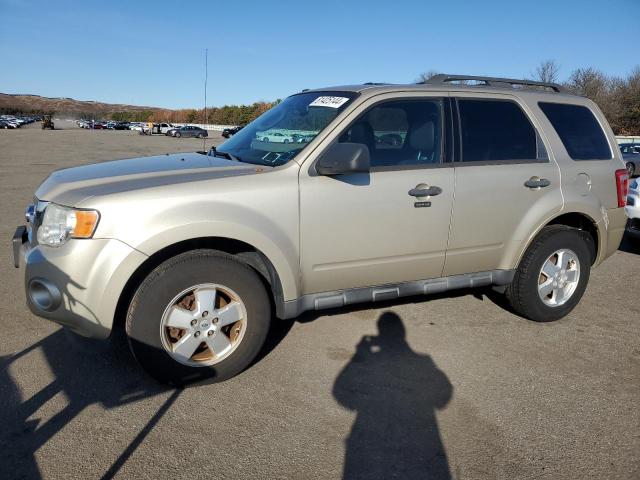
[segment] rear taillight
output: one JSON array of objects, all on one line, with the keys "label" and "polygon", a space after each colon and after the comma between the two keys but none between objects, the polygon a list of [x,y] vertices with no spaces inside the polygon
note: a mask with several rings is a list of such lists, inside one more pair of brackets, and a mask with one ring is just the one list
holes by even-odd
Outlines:
[{"label": "rear taillight", "polygon": [[628,191],[629,176],[627,169],[620,169],[615,171],[615,178],[616,182],[617,194],[618,207],[624,207],[626,204],[626,198]]}]

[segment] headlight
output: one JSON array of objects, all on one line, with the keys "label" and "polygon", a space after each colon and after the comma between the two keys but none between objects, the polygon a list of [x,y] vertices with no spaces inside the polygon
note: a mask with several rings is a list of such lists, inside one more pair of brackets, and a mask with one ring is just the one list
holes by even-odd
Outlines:
[{"label": "headlight", "polygon": [[91,238],[98,223],[99,217],[99,213],[94,210],[81,210],[65,207],[51,203],[45,209],[42,222],[38,229],[37,234],[38,243],[50,246],[59,246],[64,244],[70,238]]}]

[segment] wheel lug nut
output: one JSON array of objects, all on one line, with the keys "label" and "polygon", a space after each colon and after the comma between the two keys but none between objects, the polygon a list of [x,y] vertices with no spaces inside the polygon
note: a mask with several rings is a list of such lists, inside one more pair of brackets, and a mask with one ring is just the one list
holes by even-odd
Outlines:
[{"label": "wheel lug nut", "polygon": [[199,337],[200,336],[200,332],[198,331],[197,330],[194,334],[195,337]]},{"label": "wheel lug nut", "polygon": [[212,330],[210,330],[207,335],[210,336],[212,336],[214,333],[214,331]]},{"label": "wheel lug nut", "polygon": [[192,326],[196,325],[197,321],[197,319],[196,321],[195,319],[191,321],[191,324]]},{"label": "wheel lug nut", "polygon": [[202,314],[202,316],[203,318],[208,316],[209,312],[208,311],[204,311]]},{"label": "wheel lug nut", "polygon": [[217,323],[218,323],[219,319],[216,317],[212,320],[214,324]]}]

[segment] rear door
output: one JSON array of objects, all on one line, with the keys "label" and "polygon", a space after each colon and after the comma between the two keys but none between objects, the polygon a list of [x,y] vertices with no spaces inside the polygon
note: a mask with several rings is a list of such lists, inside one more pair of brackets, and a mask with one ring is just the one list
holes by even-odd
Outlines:
[{"label": "rear door", "polygon": [[560,170],[554,159],[550,158],[534,118],[523,104],[513,97],[499,94],[460,93],[455,100],[455,108],[458,146],[455,165],[455,180],[456,190],[449,243],[443,275],[448,275],[514,268],[513,261],[522,245],[536,228],[561,209],[563,202],[560,183]]}]

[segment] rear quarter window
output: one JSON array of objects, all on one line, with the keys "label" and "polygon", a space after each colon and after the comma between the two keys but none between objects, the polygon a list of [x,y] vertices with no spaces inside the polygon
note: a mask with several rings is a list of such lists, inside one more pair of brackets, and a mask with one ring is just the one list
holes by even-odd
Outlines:
[{"label": "rear quarter window", "polygon": [[591,110],[585,106],[566,104],[539,102],[539,106],[556,131],[569,155],[574,160],[608,160],[612,158],[612,153],[608,142],[602,128]]}]

